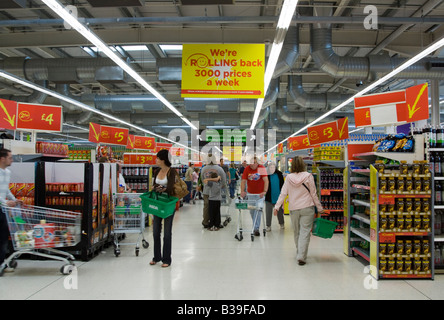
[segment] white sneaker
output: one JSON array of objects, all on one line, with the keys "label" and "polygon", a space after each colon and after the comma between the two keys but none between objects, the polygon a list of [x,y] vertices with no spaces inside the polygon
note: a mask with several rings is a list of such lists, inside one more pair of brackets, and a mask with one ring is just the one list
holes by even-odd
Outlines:
[{"label": "white sneaker", "polygon": [[284,224],[280,224],[280,229],[285,229],[285,225]]},{"label": "white sneaker", "polygon": [[266,227],[266,232],[271,232],[271,227]]}]

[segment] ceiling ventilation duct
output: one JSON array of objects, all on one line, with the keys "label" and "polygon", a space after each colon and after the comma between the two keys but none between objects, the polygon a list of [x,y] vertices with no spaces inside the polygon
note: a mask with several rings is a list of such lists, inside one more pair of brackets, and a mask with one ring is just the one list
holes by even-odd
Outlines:
[{"label": "ceiling ventilation duct", "polygon": [[21,8],[26,8],[27,6],[27,0],[1,0],[0,3],[0,9],[4,9]]},{"label": "ceiling ventilation duct", "polygon": [[[224,5],[235,4],[235,0],[181,0],[182,5]],[[108,0],[103,0],[106,1]]]},{"label": "ceiling ventilation duct", "polygon": [[[345,78],[372,81],[381,77],[392,71],[402,63],[407,60],[403,58],[392,58],[387,55],[374,55],[367,57],[343,57],[336,54],[333,49],[332,42],[332,32],[331,27],[327,28],[318,28],[311,25],[311,42],[312,50],[311,54],[313,59],[320,69],[335,78]],[[430,68],[431,62],[435,64],[444,62],[444,59],[429,58],[425,58],[395,76],[398,79],[444,79],[444,72],[439,68]]]},{"label": "ceiling ventilation duct", "polygon": [[139,0],[87,0],[89,4],[93,7],[132,7],[141,6],[144,4]]}]

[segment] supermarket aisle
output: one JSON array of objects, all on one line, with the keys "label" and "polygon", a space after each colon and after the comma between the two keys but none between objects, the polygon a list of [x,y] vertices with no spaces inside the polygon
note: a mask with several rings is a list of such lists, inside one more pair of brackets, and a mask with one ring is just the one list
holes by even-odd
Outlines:
[{"label": "supermarket aisle", "polygon": [[[276,222],[266,237],[260,236],[252,243],[247,235],[242,242],[235,241],[237,211],[231,210],[233,220],[226,228],[213,232],[201,229],[202,202],[193,205],[187,205],[176,214],[173,230],[173,262],[170,268],[163,269],[159,265],[149,267],[148,263],[152,257],[152,248],[142,249],[139,257],[134,256],[134,247],[122,247],[121,257],[115,258],[112,246],[90,262],[77,262],[77,289],[65,289],[66,278],[58,272],[60,264],[56,262],[20,260],[15,272],[6,274],[0,280],[0,299],[189,299],[262,299],[266,300],[297,299],[444,299],[444,276],[437,275],[434,281],[427,280],[419,281],[378,281],[378,289],[365,289],[364,282],[367,276],[364,272],[364,265],[354,258],[346,257],[342,252],[342,235],[335,235],[333,239],[327,240],[312,237],[307,266],[298,266],[295,258],[293,234],[289,227],[289,216],[285,217],[287,225],[286,230],[279,230]],[[152,246],[152,235],[150,227],[145,234]],[[249,214],[244,213],[246,223],[252,223]]]}]

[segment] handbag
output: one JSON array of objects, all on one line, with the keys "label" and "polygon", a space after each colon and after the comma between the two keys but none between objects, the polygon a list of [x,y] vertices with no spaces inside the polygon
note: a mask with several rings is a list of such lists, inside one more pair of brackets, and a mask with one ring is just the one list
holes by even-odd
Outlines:
[{"label": "handbag", "polygon": [[176,177],[176,181],[174,185],[174,191],[173,196],[179,198],[177,199],[181,199],[188,195],[189,193],[187,185],[183,180],[178,177]]}]

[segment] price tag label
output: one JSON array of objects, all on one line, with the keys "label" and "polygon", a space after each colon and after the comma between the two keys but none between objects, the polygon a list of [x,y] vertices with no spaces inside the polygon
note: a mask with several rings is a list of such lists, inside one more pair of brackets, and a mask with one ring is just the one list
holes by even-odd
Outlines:
[{"label": "price tag label", "polygon": [[62,106],[53,106],[32,104],[18,103],[17,108],[17,129],[35,130],[40,131],[51,131],[58,132],[62,131]]},{"label": "price tag label", "polygon": [[122,145],[126,146],[128,142],[129,130],[127,129],[122,128],[105,126],[101,126],[100,135],[100,143]]},{"label": "price tag label", "polygon": [[124,164],[131,164],[150,165],[156,165],[156,156],[151,154],[124,154]]},{"label": "price tag label", "polygon": [[307,149],[307,148],[311,148],[310,143],[308,137],[308,135],[300,135],[302,136],[290,137],[287,143],[288,145],[288,149],[293,151]]},{"label": "price tag label", "polygon": [[153,150],[153,152],[156,148],[156,145],[155,138],[151,137],[137,136],[135,136],[134,145],[134,149],[149,150]]},{"label": "price tag label", "polygon": [[307,129],[310,146],[321,144],[338,140],[343,140],[349,138],[348,127],[348,118],[343,118],[336,121],[316,126],[310,127]]}]

